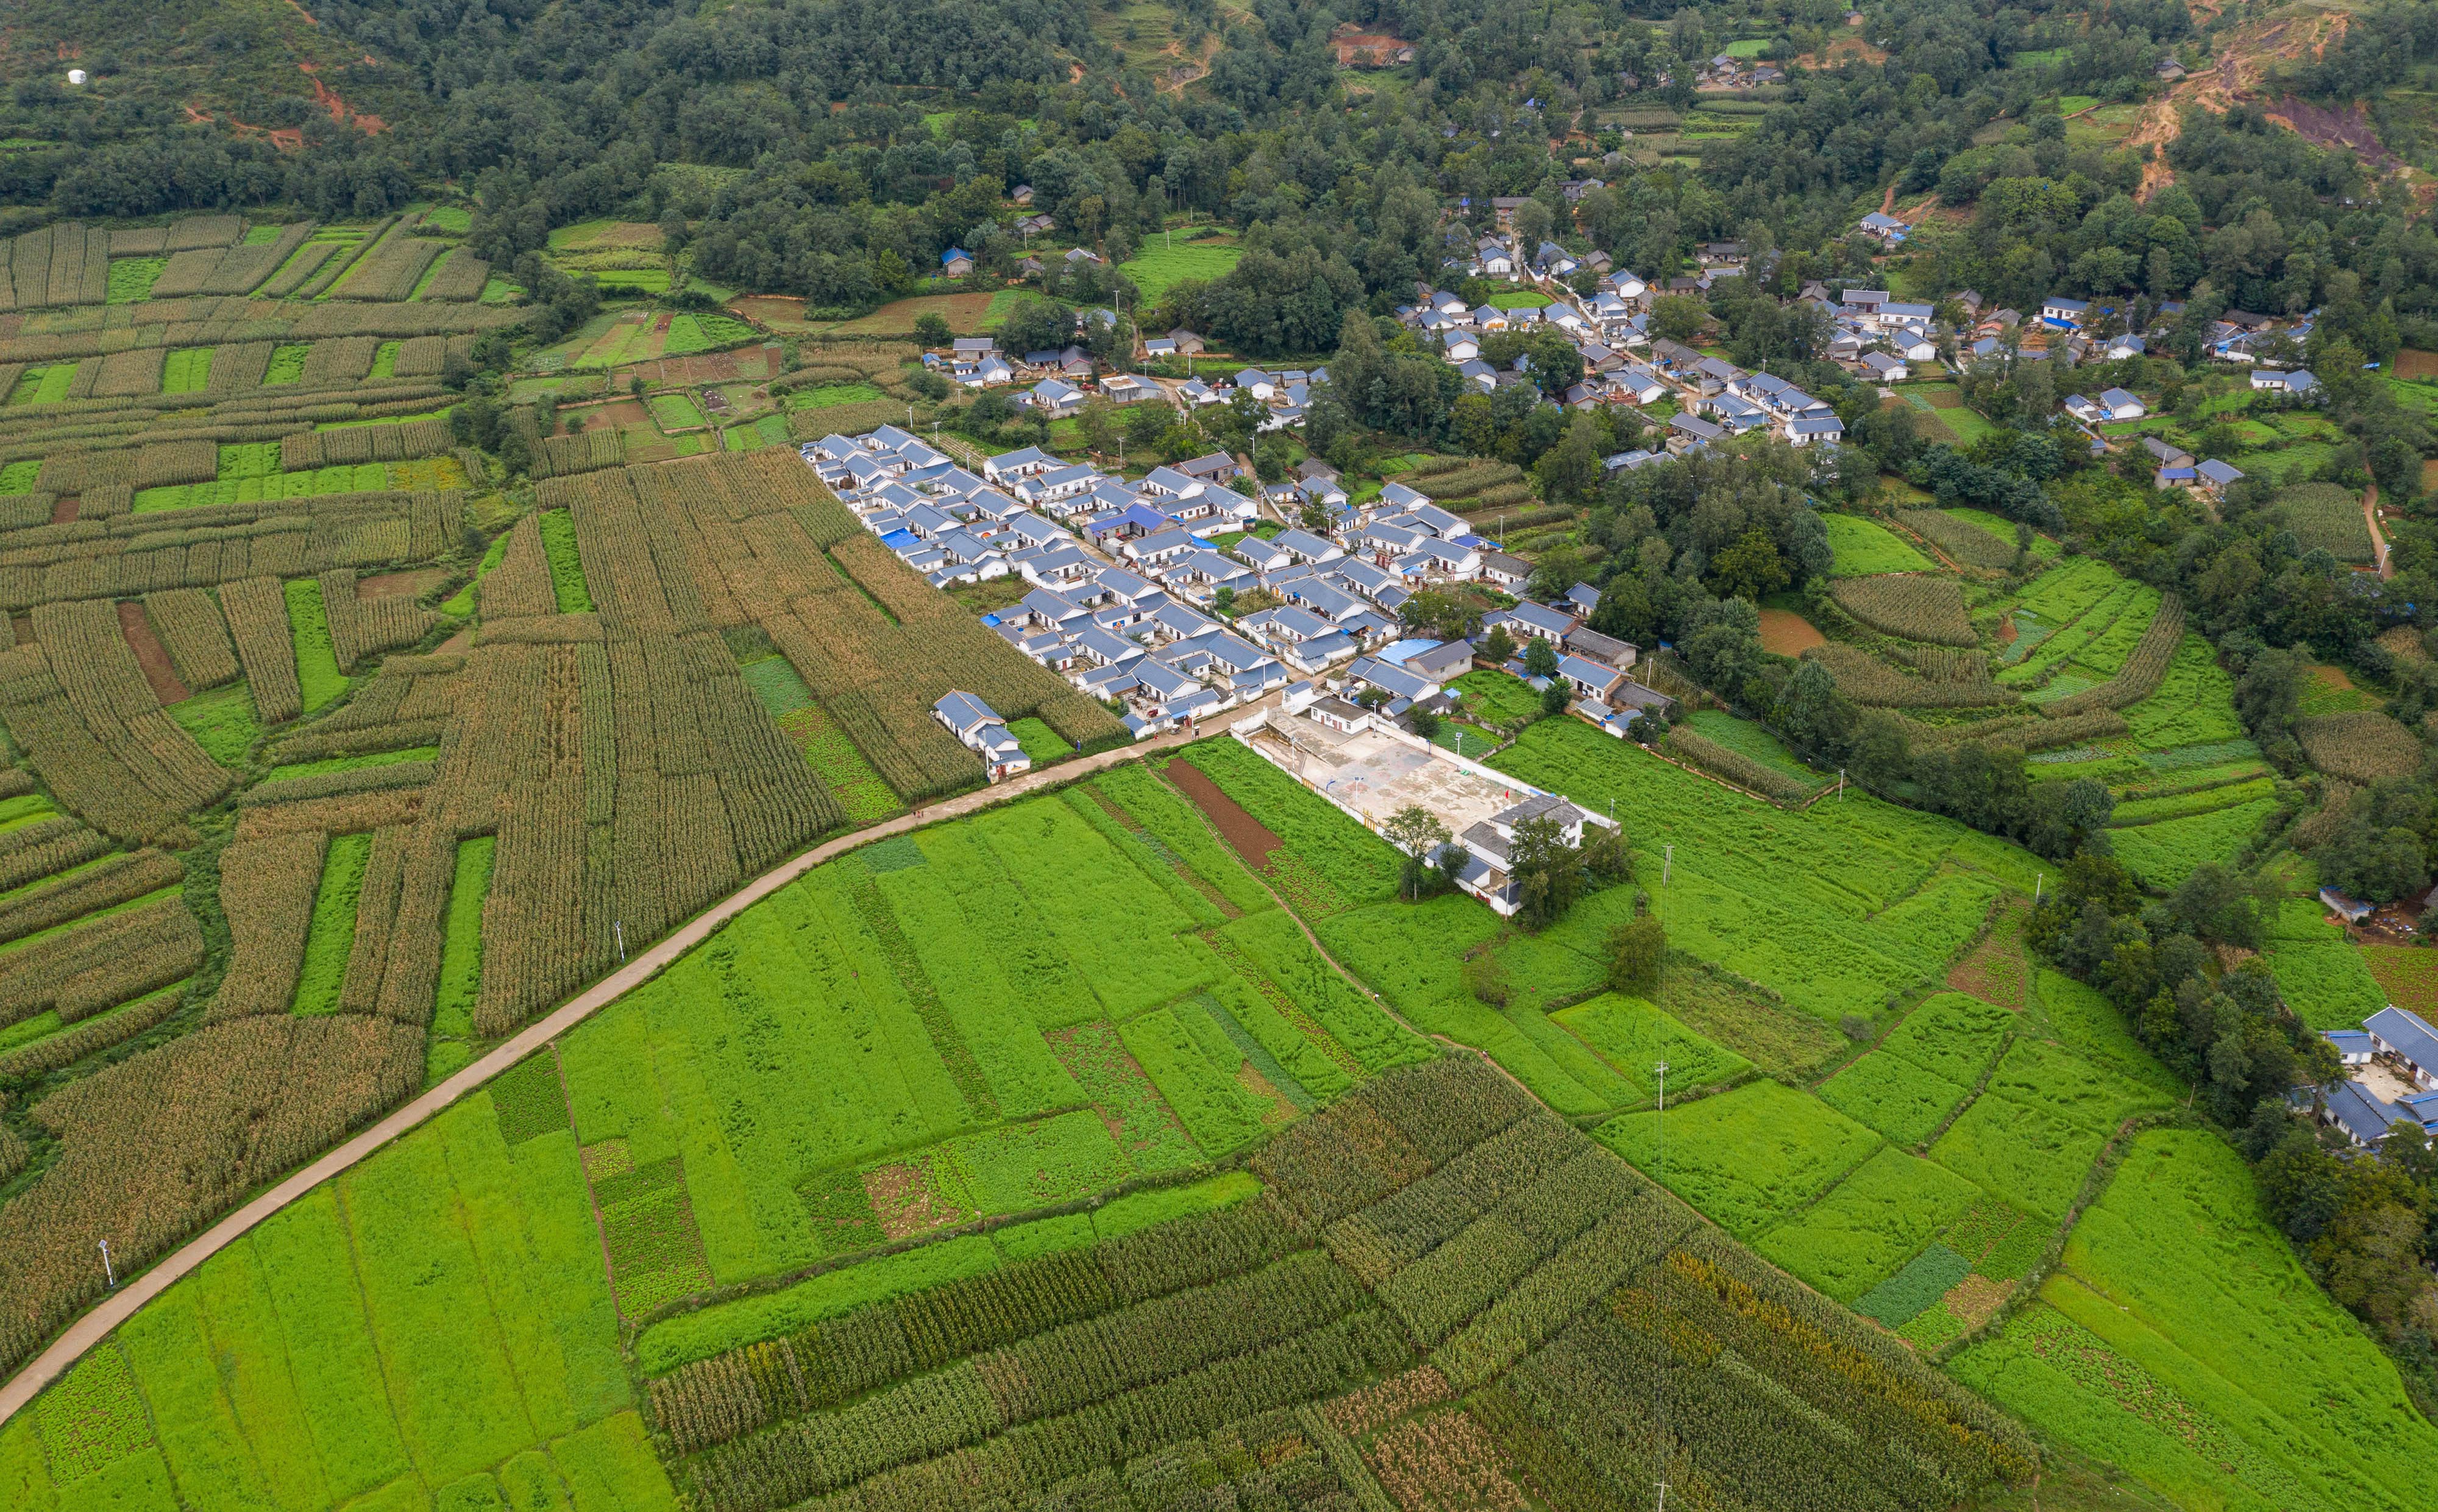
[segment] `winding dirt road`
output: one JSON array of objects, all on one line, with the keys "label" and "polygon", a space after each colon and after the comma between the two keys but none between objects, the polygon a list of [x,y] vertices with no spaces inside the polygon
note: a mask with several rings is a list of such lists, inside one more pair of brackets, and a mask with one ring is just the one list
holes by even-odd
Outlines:
[{"label": "winding dirt road", "polygon": [[[421,1125],[643,983],[750,907],[821,864],[872,842],[967,814],[1134,759],[1144,752],[1185,745],[1204,732],[1178,731],[1017,777],[998,785],[957,796],[823,843],[766,872],[634,957],[616,972],[361,1133],[260,1193],[143,1274],[127,1281],[70,1326],[50,1346],[0,1387],[0,1425],[5,1423],[136,1310],[257,1225]],[[1276,693],[1226,713],[1228,723],[1275,707]]]}]

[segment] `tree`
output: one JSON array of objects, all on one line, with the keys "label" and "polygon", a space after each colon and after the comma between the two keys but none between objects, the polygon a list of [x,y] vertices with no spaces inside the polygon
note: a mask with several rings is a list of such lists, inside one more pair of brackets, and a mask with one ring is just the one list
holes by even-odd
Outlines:
[{"label": "tree", "polygon": [[1787,585],[1791,575],[1768,531],[1757,525],[1750,528],[1712,560],[1712,574],[1722,595],[1756,600]]},{"label": "tree", "polygon": [[1564,714],[1571,701],[1570,687],[1562,679],[1552,678],[1541,693],[1541,709],[1544,716],[1555,716]]},{"label": "tree", "polygon": [[1434,740],[1440,730],[1440,719],[1438,713],[1427,708],[1418,706],[1410,711],[1407,717],[1413,732],[1426,740]]},{"label": "tree", "polygon": [[1222,616],[1232,616],[1237,595],[1234,587],[1221,586],[1213,593],[1213,609]]},{"label": "tree", "polygon": [[1604,883],[1631,880],[1634,873],[1633,853],[1621,825],[1586,825],[1581,851],[1585,870],[1594,878]]},{"label": "tree", "polygon": [[1683,295],[1662,295],[1652,301],[1649,323],[1650,333],[1655,337],[1680,343],[1689,342],[1699,334],[1707,318],[1707,309],[1698,299]]},{"label": "tree", "polygon": [[1405,854],[1400,894],[1410,901],[1422,897],[1431,857],[1453,838],[1446,825],[1434,814],[1420,805],[1410,805],[1395,813],[1383,826],[1383,835]]},{"label": "tree", "polygon": [[1566,842],[1557,820],[1546,815],[1527,819],[1515,826],[1510,853],[1510,873],[1516,889],[1522,918],[1529,929],[1543,929],[1564,916],[1581,892],[1584,877],[1581,853]]},{"label": "tree", "polygon": [[1034,351],[1053,350],[1066,345],[1074,328],[1074,318],[1065,307],[1041,297],[1027,297],[1019,301],[1001,325],[997,335],[1004,350],[1019,355]]},{"label": "tree", "polygon": [[1504,624],[1493,625],[1481,644],[1481,655],[1494,665],[1503,666],[1513,657],[1514,645],[1512,637]]},{"label": "tree", "polygon": [[1485,946],[1466,958],[1459,971],[1468,992],[1477,1000],[1491,1007],[1503,1008],[1510,1002],[1510,987],[1503,962]]},{"label": "tree", "polygon": [[1524,662],[1526,671],[1530,677],[1546,678],[1556,677],[1559,666],[1559,658],[1553,644],[1547,638],[1536,635],[1530,638],[1525,653]]},{"label": "tree", "polygon": [[1666,948],[1664,926],[1656,917],[1645,914],[1609,930],[1605,943],[1609,963],[1608,983],[1615,991],[1647,996],[1656,989],[1663,969]]},{"label": "tree", "polygon": [[938,348],[949,346],[953,341],[952,333],[945,319],[938,312],[927,311],[915,318],[913,334],[918,345],[927,348]]}]

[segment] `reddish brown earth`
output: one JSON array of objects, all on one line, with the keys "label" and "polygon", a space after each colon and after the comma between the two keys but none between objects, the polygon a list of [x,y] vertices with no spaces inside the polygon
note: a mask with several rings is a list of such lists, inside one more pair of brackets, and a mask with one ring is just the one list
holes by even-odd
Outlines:
[{"label": "reddish brown earth", "polygon": [[319,78],[316,64],[299,62],[299,69],[309,76],[316,102],[328,111],[334,120],[342,124],[353,124],[371,135],[385,130],[386,124],[380,116],[356,111],[347,105],[341,97]]},{"label": "reddish brown earth", "polygon": [[1175,759],[1161,768],[1163,775],[1203,811],[1219,832],[1251,868],[1259,871],[1267,868],[1271,853],[1282,846],[1280,838],[1221,790],[1210,777],[1189,762]]},{"label": "reddish brown earth", "polygon": [[76,496],[62,496],[55,499],[50,523],[62,524],[73,521],[78,518],[81,500]]},{"label": "reddish brown earth", "polygon": [[1797,656],[1809,648],[1826,643],[1826,637],[1808,621],[1793,611],[1774,608],[1760,609],[1759,637],[1765,650],[1776,655]]},{"label": "reddish brown earth", "polygon": [[160,642],[140,603],[122,602],[115,606],[122,632],[158,702],[165,706],[180,702],[190,694],[177,676],[166,647]]},{"label": "reddish brown earth", "polygon": [[650,426],[652,422],[647,409],[640,400],[626,398],[584,407],[579,413],[560,412],[572,431],[587,431],[604,429],[621,429],[631,426]]},{"label": "reddish brown earth", "polygon": [[398,571],[358,578],[357,596],[364,600],[393,597],[415,597],[447,580],[450,574],[446,569],[430,568]]}]

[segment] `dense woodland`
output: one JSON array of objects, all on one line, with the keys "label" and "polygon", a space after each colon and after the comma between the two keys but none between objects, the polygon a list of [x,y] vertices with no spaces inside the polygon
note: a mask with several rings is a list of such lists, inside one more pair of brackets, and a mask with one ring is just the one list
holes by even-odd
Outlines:
[{"label": "dense woodland", "polygon": [[[1635,167],[1602,107],[1691,103],[1690,72],[1749,16],[1817,47],[1843,34],[1845,5],[1798,0],[1676,12],[1656,4],[1489,5],[1486,0],[1260,0],[1247,9],[1180,0],[1173,31],[1208,80],[1175,90],[1096,32],[1089,0],[803,0],[707,7],[632,0],[321,0],[310,9],[333,47],[380,59],[348,79],[385,128],[369,135],[256,70],[238,69],[232,118],[301,132],[293,149],[186,116],[148,78],[148,37],[182,65],[251,58],[274,43],[189,4],[75,7],[123,39],[88,47],[89,89],[20,72],[0,115],[1,194],[9,222],[290,203],[320,216],[379,215],[445,181],[472,201],[474,248],[533,287],[543,328],[565,325],[588,295],[529,261],[553,227],[606,214],[662,223],[701,278],[853,313],[909,291],[952,244],[1003,276],[1024,252],[1005,195],[1023,183],[1067,241],[1101,247],[1112,266],[1179,212],[1239,230],[1248,251],[1225,278],[1175,287],[1150,311],[1106,272],[1060,291],[1138,311],[1146,329],[1189,323],[1252,358],[1327,358],[1335,379],[1310,417],[1310,446],[1342,464],[1420,445],[1496,457],[1530,470],[1546,500],[1588,509],[1576,541],[1543,562],[1549,585],[1587,577],[1604,590],[1596,628],[1641,643],[1670,642],[1692,678],[1825,766],[2072,863],[2034,925],[2041,948],[2107,993],[2256,1161],[2279,1217],[2325,1278],[2428,1380],[2437,1323],[2416,1280],[2438,1247],[2427,1160],[2341,1161],[2319,1147],[2284,1097],[2332,1069],[2259,970],[2220,971],[2213,948],[2258,945],[2262,907],[2235,868],[2208,868],[2168,899],[2144,898],[2106,851],[2107,791],[2027,782],[2021,757],[1969,745],[1916,755],[1894,720],[1857,710],[1820,669],[1760,649],[1756,601],[1816,584],[1829,564],[1815,504],[1867,496],[1882,473],[2049,533],[2182,600],[2238,680],[2238,706],[2270,760],[2302,769],[2290,730],[2302,660],[2331,659],[2394,682],[2411,724],[2438,705],[2438,685],[2376,643],[2382,631],[2438,624],[2438,524],[2420,513],[2392,530],[2398,571],[2383,583],[2300,547],[2261,485],[2237,486],[2216,515],[2097,461],[2050,424],[2064,375],[2013,360],[1970,384],[1996,431],[1971,446],[1934,445],[1822,355],[1823,330],[1780,303],[1809,281],[1864,288],[1881,277],[1854,221],[1892,185],[1952,209],[1908,248],[1916,286],[2029,310],[2052,293],[2106,301],[2152,337],[2151,355],[2074,377],[2200,397],[2200,338],[2224,310],[2318,316],[2303,349],[2346,437],[2330,478],[2412,502],[2438,439],[2366,367],[2438,343],[2438,232],[2410,195],[2358,154],[2317,147],[2252,106],[2187,114],[2164,154],[2174,183],[2141,200],[2142,155],[2075,144],[2054,97],[2146,98],[2156,63],[2201,26],[2174,0],[2124,0],[2104,8],[1873,0],[1864,29],[1887,60],[1798,69],[1752,132],[1699,143],[1699,166]],[[1570,353],[1552,352],[1543,382],[1474,396],[1388,316],[1483,229],[1450,204],[1529,194],[1562,239],[1659,280],[1687,270],[1700,242],[1740,238],[1755,268],[1668,317],[1709,327],[1735,360],[1788,376],[1836,406],[1854,443],[1832,466],[1769,447],[1602,477],[1599,459],[1645,438],[1634,416],[1560,409]],[[2365,107],[2397,151],[2427,153],[2415,124],[2379,97],[2438,61],[2438,6],[2372,7],[2323,56],[2284,64],[2280,89],[2302,100]],[[2316,845],[2324,873],[2383,902],[2428,888],[2438,831],[2438,782],[2428,773],[2356,794]],[[1327,41],[1343,21],[1415,41],[1412,85],[1349,95]],[[1590,175],[1607,182],[1570,205],[1560,184]]]}]

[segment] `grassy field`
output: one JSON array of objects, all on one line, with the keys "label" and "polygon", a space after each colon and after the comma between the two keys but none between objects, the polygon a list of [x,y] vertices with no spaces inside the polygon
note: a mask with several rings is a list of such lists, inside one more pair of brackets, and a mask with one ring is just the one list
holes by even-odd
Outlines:
[{"label": "grassy field", "polygon": [[1882,573],[1932,571],[1934,564],[1918,551],[1874,521],[1849,515],[1825,514],[1821,517],[1834,554],[1831,571],[1844,577]]},{"label": "grassy field", "polygon": [[1148,238],[1135,256],[1120,266],[1120,271],[1135,284],[1146,307],[1158,303],[1175,285],[1189,278],[1213,282],[1233,270],[1244,250],[1230,241],[1184,241],[1172,247],[1166,236]]},{"label": "grassy field", "polygon": [[2403,1508],[2415,1504],[2426,1466],[2438,1461],[2438,1433],[2409,1405],[2393,1363],[2316,1288],[2261,1213],[2250,1175],[2235,1153],[2207,1133],[2158,1131],[2140,1136],[2102,1200],[2085,1214],[2066,1247],[2063,1269],[2041,1287],[2040,1304],[2017,1315],[1995,1339],[1964,1351],[1954,1365],[1956,1376],[2078,1451],[2116,1465],[2184,1503],[2243,1508],[2355,1505]]}]

